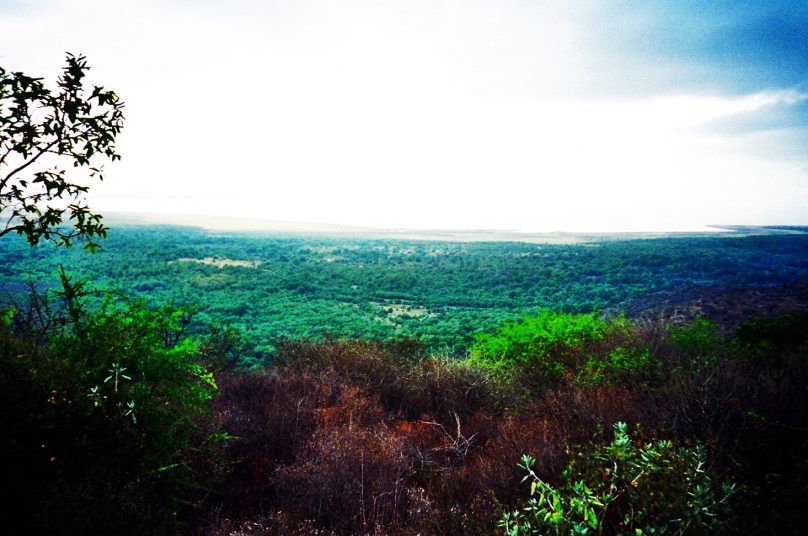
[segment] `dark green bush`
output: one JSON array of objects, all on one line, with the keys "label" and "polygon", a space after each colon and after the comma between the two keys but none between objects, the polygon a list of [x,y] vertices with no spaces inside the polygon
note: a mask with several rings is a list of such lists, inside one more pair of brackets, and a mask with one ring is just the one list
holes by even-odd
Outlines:
[{"label": "dark green bush", "polygon": [[670,328],[670,340],[684,355],[687,360],[695,360],[705,363],[712,363],[724,351],[725,339],[718,330],[718,326],[709,320],[699,317],[683,326],[675,326]]},{"label": "dark green bush", "polygon": [[773,364],[795,356],[801,352],[803,357],[808,344],[808,312],[793,312],[787,315],[771,318],[753,317],[737,326],[735,333],[737,346],[754,359]]},{"label": "dark green bush", "polygon": [[4,521],[13,533],[86,534],[168,533],[178,527],[185,505],[195,502],[203,493],[197,473],[210,465],[202,451],[211,453],[213,443],[206,414],[206,403],[217,390],[211,375],[196,361],[198,350],[195,340],[182,336],[186,317],[182,310],[148,308],[142,301],[108,300],[96,310],[86,306],[84,284],[64,277],[60,303],[41,299],[33,300],[37,310],[21,312],[0,327],[0,419],[8,432],[1,441],[4,458],[0,500],[12,515]]},{"label": "dark green bush", "polygon": [[676,447],[672,441],[663,440],[641,444],[630,437],[625,423],[615,423],[614,438],[609,444],[577,450],[563,475],[563,483],[557,488],[545,482],[532,469],[535,459],[524,455],[520,466],[527,474],[523,481],[531,481],[531,497],[523,508],[504,515],[499,524],[509,536],[524,534],[578,534],[713,534],[720,528],[722,516],[727,512],[726,502],[735,490],[734,485],[717,486],[707,470],[705,450],[698,446],[694,448]]}]

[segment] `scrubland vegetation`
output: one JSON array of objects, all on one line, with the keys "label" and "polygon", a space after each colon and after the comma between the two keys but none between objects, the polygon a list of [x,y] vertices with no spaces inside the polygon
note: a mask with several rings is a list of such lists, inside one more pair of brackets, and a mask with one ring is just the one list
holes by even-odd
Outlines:
[{"label": "scrubland vegetation", "polygon": [[[202,336],[211,326],[232,325],[246,332],[258,359],[272,355],[277,338],[316,337],[326,335],[376,340],[415,338],[437,351],[463,356],[477,332],[494,330],[501,322],[543,309],[571,312],[643,312],[667,302],[677,306],[690,295],[704,296],[710,289],[775,287],[801,281],[808,276],[808,234],[744,236],[690,236],[640,240],[601,239],[577,245],[472,242],[468,243],[270,236],[215,232],[194,228],[147,226],[127,226],[114,229],[95,256],[76,248],[55,248],[45,243],[32,250],[24,240],[0,240],[0,294],[24,293],[26,281],[53,286],[60,263],[80,277],[89,277],[93,286],[141,297],[156,307],[168,303],[198,309],[187,329]],[[636,306],[641,298],[652,305]]]},{"label": "scrubland vegetation", "polygon": [[[12,534],[774,534],[800,533],[805,525],[808,466],[808,312],[747,319],[735,326],[654,314],[625,316],[617,311],[632,298],[703,286],[798,284],[807,271],[802,236],[612,242],[581,246],[542,246],[523,244],[339,243],[317,239],[207,237],[200,231],[186,232],[184,242],[167,230],[137,229],[115,243],[115,233],[95,256],[39,246],[30,250],[5,240],[2,269],[9,301],[0,309],[0,407],[4,525]],[[229,259],[253,263],[176,262],[184,258]],[[382,304],[362,314],[350,313],[367,301]],[[382,316],[395,302],[409,308]],[[75,267],[76,273],[55,270],[59,263]],[[436,314],[406,314],[421,309]]]},{"label": "scrubland vegetation", "polygon": [[[770,229],[733,236],[682,236],[648,240],[586,239],[575,245],[441,242],[218,234],[192,228],[122,227],[110,230],[84,202],[88,178],[101,179],[103,163],[120,159],[114,143],[123,126],[123,103],[114,92],[86,84],[86,58],[69,54],[53,91],[40,79],[0,68],[0,424],[0,500],[3,534],[108,535],[146,534],[281,535],[776,534],[804,533],[808,500],[808,236],[803,229]],[[723,310],[716,296],[735,292],[736,304]],[[56,247],[80,243],[94,253]]]}]

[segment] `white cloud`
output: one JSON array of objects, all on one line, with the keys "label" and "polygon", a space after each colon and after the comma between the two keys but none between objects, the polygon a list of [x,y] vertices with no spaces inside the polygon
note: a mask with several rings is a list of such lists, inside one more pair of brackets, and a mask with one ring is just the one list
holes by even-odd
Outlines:
[{"label": "white cloud", "polygon": [[125,2],[68,0],[0,17],[0,48],[5,66],[54,77],[66,49],[87,54],[96,80],[119,91],[127,102],[127,123],[120,145],[125,160],[111,168],[107,182],[91,190],[98,209],[172,211],[384,226],[599,230],[693,227],[705,223],[808,223],[805,160],[780,161],[775,142],[764,154],[749,148],[760,141],[760,132],[725,137],[706,128],[715,120],[794,104],[805,97],[794,92],[764,92],[739,97],[679,95],[611,100],[578,98],[594,61],[604,53],[585,49],[588,19],[562,3],[423,1],[284,2],[264,3]]}]

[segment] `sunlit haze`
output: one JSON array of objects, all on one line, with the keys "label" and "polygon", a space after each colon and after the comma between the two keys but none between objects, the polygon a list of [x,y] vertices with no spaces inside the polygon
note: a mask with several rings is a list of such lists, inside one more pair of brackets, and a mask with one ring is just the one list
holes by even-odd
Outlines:
[{"label": "sunlit haze", "polygon": [[591,231],[690,230],[709,224],[808,224],[808,7],[802,2],[675,3],[639,2],[443,1],[192,1],[0,0],[0,66],[55,80],[67,51],[87,55],[92,81],[116,90],[126,102],[126,123],[118,145],[123,160],[107,166],[106,182],[92,185],[88,201],[95,210],[228,216],[382,227]]}]

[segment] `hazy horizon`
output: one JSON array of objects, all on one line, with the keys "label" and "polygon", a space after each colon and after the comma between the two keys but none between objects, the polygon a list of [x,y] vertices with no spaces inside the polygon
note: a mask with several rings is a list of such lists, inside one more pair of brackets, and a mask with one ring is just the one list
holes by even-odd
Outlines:
[{"label": "hazy horizon", "polygon": [[496,229],[523,232],[590,232],[689,231],[709,225],[808,225],[808,4],[784,1],[719,4],[702,0],[681,5],[588,0],[571,4],[558,1],[359,0],[352,2],[321,0],[233,1],[146,0],[138,3],[94,0],[0,0],[0,66],[54,81],[68,51],[87,55],[91,81],[116,90],[126,103],[126,123],[118,145],[123,161],[107,166],[105,183],[91,185],[88,202],[97,212],[150,212],[405,229]]},{"label": "hazy horizon", "polygon": [[551,229],[531,231],[503,228],[484,228],[420,227],[388,227],[368,225],[349,225],[323,221],[295,221],[256,217],[222,216],[150,212],[110,211],[104,214],[104,224],[113,227],[120,225],[161,225],[198,227],[216,231],[299,233],[314,235],[365,235],[386,238],[402,237],[407,238],[419,237],[425,239],[452,237],[470,240],[494,240],[524,237],[558,236],[639,235],[716,234],[736,234],[753,233],[765,231],[777,232],[779,227],[793,227],[786,225],[737,225],[730,223],[714,223],[685,228],[638,230],[634,229],[581,229],[577,230]]}]

